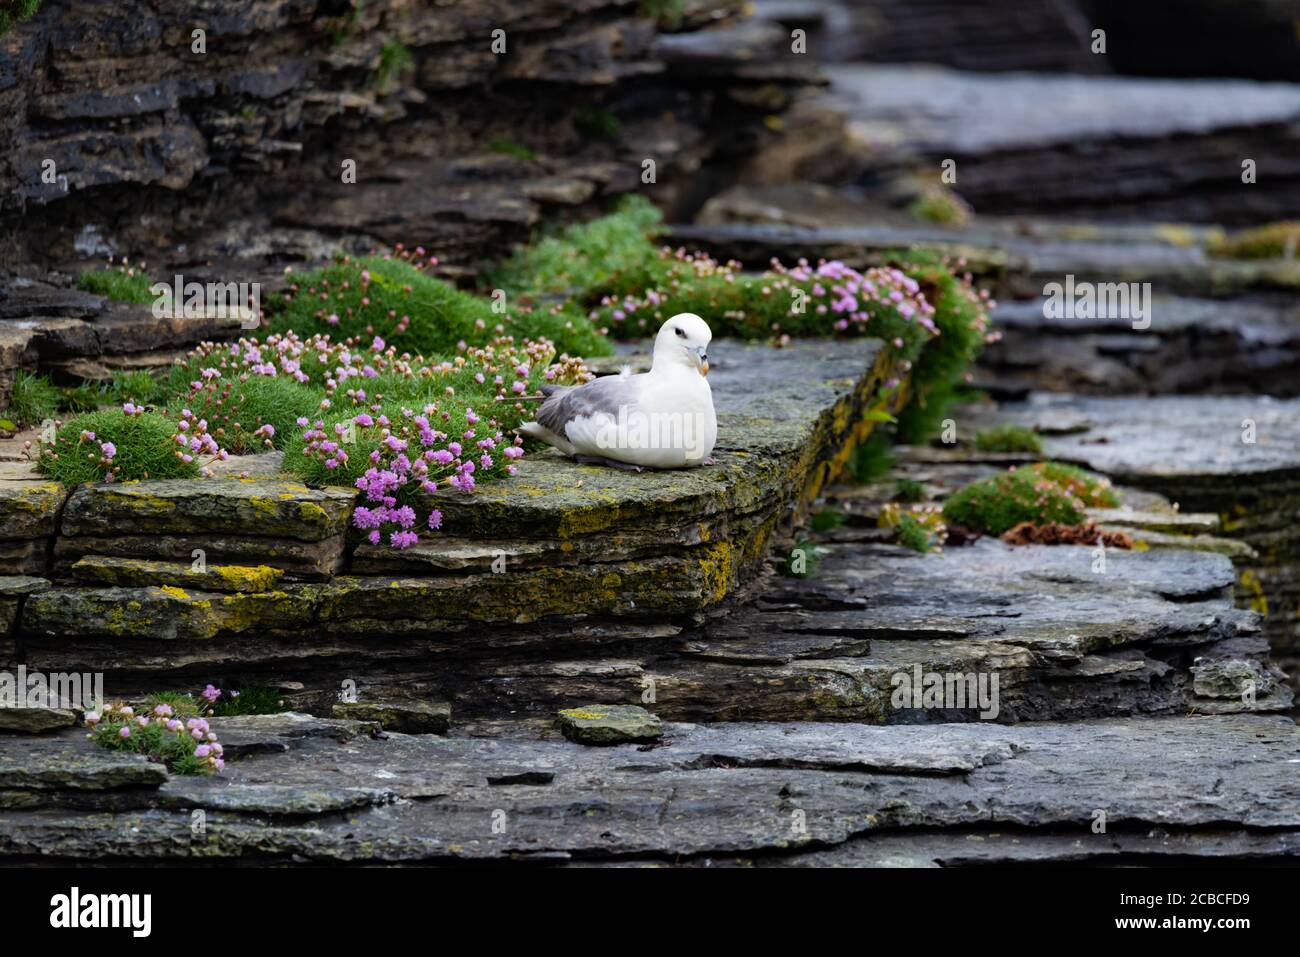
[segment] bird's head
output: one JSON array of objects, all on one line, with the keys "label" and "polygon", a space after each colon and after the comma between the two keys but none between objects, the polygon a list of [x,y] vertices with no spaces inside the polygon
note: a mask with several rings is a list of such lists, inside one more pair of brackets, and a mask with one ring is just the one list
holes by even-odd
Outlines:
[{"label": "bird's head", "polygon": [[712,336],[711,330],[704,320],[692,313],[681,313],[670,318],[664,323],[656,337],[654,349],[654,365],[657,369],[661,363],[670,366],[681,364],[706,376],[709,370],[707,352]]}]

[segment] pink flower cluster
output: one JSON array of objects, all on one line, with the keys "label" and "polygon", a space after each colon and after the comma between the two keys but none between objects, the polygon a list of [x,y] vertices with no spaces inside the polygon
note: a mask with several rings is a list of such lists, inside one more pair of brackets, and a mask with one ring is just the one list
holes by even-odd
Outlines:
[{"label": "pink flower cluster", "polygon": [[207,456],[207,462],[202,469],[203,474],[208,474],[207,465],[216,460],[224,461],[228,458],[228,454],[209,433],[207,421],[196,416],[189,408],[182,409],[181,418],[177,425],[177,432],[173,440],[178,447],[176,455],[187,464]]},{"label": "pink flower cluster", "polygon": [[784,275],[808,290],[817,315],[835,315],[833,330],[843,332],[854,326],[862,329],[882,306],[896,311],[903,319],[914,320],[932,334],[937,335],[938,330],[933,321],[934,308],[920,291],[918,283],[899,269],[890,267],[872,267],[862,274],[839,261],[822,262],[814,269],[802,260],[794,268],[787,271],[777,263],[773,262],[773,275],[779,277]]},{"label": "pink flower cluster", "polygon": [[369,543],[379,545],[387,534],[388,544],[400,550],[418,544],[420,529],[440,529],[443,514],[431,507],[422,520],[411,503],[420,493],[431,494],[443,487],[471,492],[482,474],[515,472],[513,461],[523,455],[520,439],[508,440],[492,419],[485,424],[473,408],[439,410],[438,404],[429,404],[418,412],[403,408],[396,422],[378,408],[327,427],[324,420],[298,422],[304,429],[304,455],[321,460],[329,471],[342,470],[350,461],[348,446],[354,443],[358,449],[366,449],[367,470],[354,481],[368,503],[354,509],[353,526],[366,532]]},{"label": "pink flower cluster", "polygon": [[200,771],[218,772],[224,769],[223,747],[204,717],[192,717],[182,721],[170,704],[160,703],[150,710],[139,714],[131,706],[119,703],[106,706],[102,713],[92,711],[85,714],[86,725],[91,729],[91,737],[118,741],[129,747],[140,749],[157,758],[163,748],[191,753],[196,760]]}]

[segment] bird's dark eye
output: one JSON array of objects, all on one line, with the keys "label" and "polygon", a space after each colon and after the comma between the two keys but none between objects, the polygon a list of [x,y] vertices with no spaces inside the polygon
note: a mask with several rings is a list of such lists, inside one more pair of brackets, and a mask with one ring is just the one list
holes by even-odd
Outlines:
[{"label": "bird's dark eye", "polygon": [[677,336],[683,338],[687,337],[682,329],[678,327],[675,327],[674,330]]}]

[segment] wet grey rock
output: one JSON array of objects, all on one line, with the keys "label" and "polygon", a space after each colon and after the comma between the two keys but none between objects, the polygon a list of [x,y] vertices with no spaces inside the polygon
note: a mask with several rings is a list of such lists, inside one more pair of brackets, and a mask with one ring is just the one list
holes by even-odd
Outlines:
[{"label": "wet grey rock", "polygon": [[625,705],[601,705],[597,704],[562,710],[557,714],[556,723],[566,738],[582,744],[595,745],[608,745],[656,740],[662,733],[662,723],[658,717],[639,706]]},{"label": "wet grey rock", "polygon": [[1240,699],[1247,692],[1267,694],[1277,685],[1275,680],[1258,661],[1218,660],[1194,664],[1191,669],[1196,694],[1204,697],[1215,698]]},{"label": "wet grey rock", "polygon": [[167,770],[137,754],[107,750],[87,739],[83,732],[70,732],[57,737],[6,738],[0,752],[0,789],[68,790],[98,790],[132,787],[155,787],[167,779]]},{"label": "wet grey rock", "polygon": [[[1279,201],[1300,191],[1294,122],[1300,115],[1300,91],[1290,85],[1234,80],[1175,80],[1058,74],[994,74],[953,71],[935,67],[846,64],[826,67],[831,86],[826,100],[851,120],[896,143],[895,151],[937,164],[943,158],[955,158],[961,171],[960,192],[977,210],[989,212],[1071,212],[1102,207],[1148,218],[1192,222],[1255,222],[1268,220]],[[1252,157],[1278,171],[1269,195],[1247,196],[1222,174],[1223,155],[1245,156],[1248,143]],[[1087,149],[1088,176],[1076,176],[1080,149]]]},{"label": "wet grey rock", "polygon": [[[1300,826],[1300,795],[1292,769],[1300,754],[1295,726],[1287,720],[1238,715],[991,726],[970,724],[874,728],[854,724],[666,726],[662,747],[589,748],[503,726],[490,738],[391,735],[339,744],[328,735],[303,737],[291,751],[251,755],[230,763],[224,775],[169,782],[159,793],[140,792],[136,809],[75,813],[49,808],[0,811],[0,854],[49,860],[251,859],[385,863],[520,859],[578,863],[768,858],[769,862],[976,861],[982,858],[1090,859],[1135,853],[1157,858],[1233,858],[1249,849],[1275,860],[1294,855]],[[193,807],[209,807],[203,844],[189,841],[189,812]],[[1091,833],[1097,810],[1106,812],[1107,834]],[[1011,831],[1020,845],[996,837]]]},{"label": "wet grey rock", "polygon": [[1131,318],[1061,320],[1044,318],[1042,296],[1027,301],[1002,303],[992,313],[993,324],[1002,334],[1001,340],[988,346],[981,357],[981,382],[1002,397],[1018,397],[1031,390],[1068,392],[1079,394],[1259,393],[1287,397],[1300,392],[1300,311],[1288,304],[1156,296],[1150,303],[1150,330],[1133,331]]},{"label": "wet grey rock", "polygon": [[[658,48],[655,20],[615,0],[583,0],[574,4],[476,2],[446,10],[413,11],[393,0],[380,0],[351,13],[289,0],[233,6],[208,25],[208,40],[223,56],[190,56],[190,13],[133,5],[120,11],[88,11],[61,0],[46,0],[39,15],[7,36],[6,110],[10,147],[0,154],[0,174],[11,184],[0,216],[23,225],[20,263],[80,263],[88,256],[159,249],[142,221],[156,214],[174,225],[165,249],[148,259],[164,275],[180,269],[188,279],[273,280],[285,261],[320,260],[322,250],[358,243],[402,242],[436,248],[448,275],[461,275],[530,233],[546,214],[594,214],[608,196],[638,187],[636,172],[618,157],[651,154],[679,169],[701,170],[721,148],[763,134],[763,118],[780,112],[812,73],[806,57],[774,71],[769,40],[735,19],[741,5],[733,0],[687,10],[665,51]],[[385,173],[340,190],[337,173],[312,163],[343,123],[352,131],[352,150],[361,167],[381,163]],[[708,25],[705,43],[730,52],[706,71],[668,68],[675,43]],[[375,76],[387,42],[401,42],[412,54],[412,70],[381,85]],[[574,118],[581,111],[608,110],[619,122],[612,138],[583,135]],[[511,57],[496,57],[482,42],[482,24],[491,21],[511,36]],[[58,185],[44,184],[30,156],[52,157],[60,173]],[[686,180],[660,194],[670,204],[686,194]],[[529,159],[503,154],[501,141],[530,151]],[[74,216],[62,209],[90,195],[91,202]],[[503,84],[514,92],[503,100],[485,92]],[[212,214],[213,195],[222,197],[222,215]]]},{"label": "wet grey rock", "polygon": [[77,723],[77,713],[67,709],[40,707],[5,707],[0,707],[0,732],[40,733],[70,727]]},{"label": "wet grey rock", "polygon": [[207,811],[249,813],[279,817],[305,817],[346,812],[388,803],[395,799],[395,793],[384,789],[355,787],[332,788],[324,786],[314,789],[310,788],[261,784],[230,787],[214,787],[198,776],[174,777],[161,787],[158,792],[161,807],[187,809],[201,808]]},{"label": "wet grey rock", "polygon": [[1235,589],[1239,603],[1264,614],[1263,624],[1283,670],[1293,671],[1300,654],[1293,622],[1300,606],[1296,572],[1300,565],[1300,534],[1294,520],[1300,498],[1300,400],[1253,396],[1155,396],[1137,402],[1121,397],[1081,397],[1035,393],[1022,403],[1010,403],[995,410],[971,410],[964,420],[972,430],[994,421],[1009,421],[1035,428],[1044,434],[1044,453],[1049,458],[1075,463],[1109,476],[1113,481],[1152,492],[1179,504],[1183,511],[1220,515],[1221,534],[1250,548],[1232,553],[1237,569]]},{"label": "wet grey rock", "polygon": [[335,717],[376,723],[386,730],[410,734],[447,734],[451,719],[451,707],[447,702],[433,701],[406,698],[341,702],[334,705],[333,712]]},{"label": "wet grey rock", "polygon": [[227,759],[238,759],[248,754],[285,752],[312,738],[324,738],[341,743],[368,732],[376,726],[372,722],[343,719],[323,719],[296,712],[284,712],[270,715],[249,715],[211,718],[209,722],[222,744]]},{"label": "wet grey rock", "polygon": [[1108,58],[1090,54],[1087,34],[1079,31],[1080,13],[1077,4],[1030,0],[1010,7],[995,0],[956,3],[951,0],[880,0],[853,3],[822,0],[758,0],[755,16],[791,28],[799,27],[808,30],[810,48],[828,62],[867,61],[879,63],[924,62],[977,71],[1029,70],[1109,73]]}]

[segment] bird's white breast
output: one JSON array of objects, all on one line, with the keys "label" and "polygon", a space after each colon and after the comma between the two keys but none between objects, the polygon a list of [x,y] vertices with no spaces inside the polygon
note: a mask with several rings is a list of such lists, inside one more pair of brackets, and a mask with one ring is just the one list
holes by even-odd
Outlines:
[{"label": "bird's white breast", "polygon": [[711,391],[707,379],[690,369],[674,370],[664,373],[654,372],[636,377],[636,404],[621,411],[617,417],[603,414],[577,418],[566,424],[566,436],[580,454],[600,456],[651,468],[677,468],[699,465],[711,455],[716,441],[717,426]]}]

